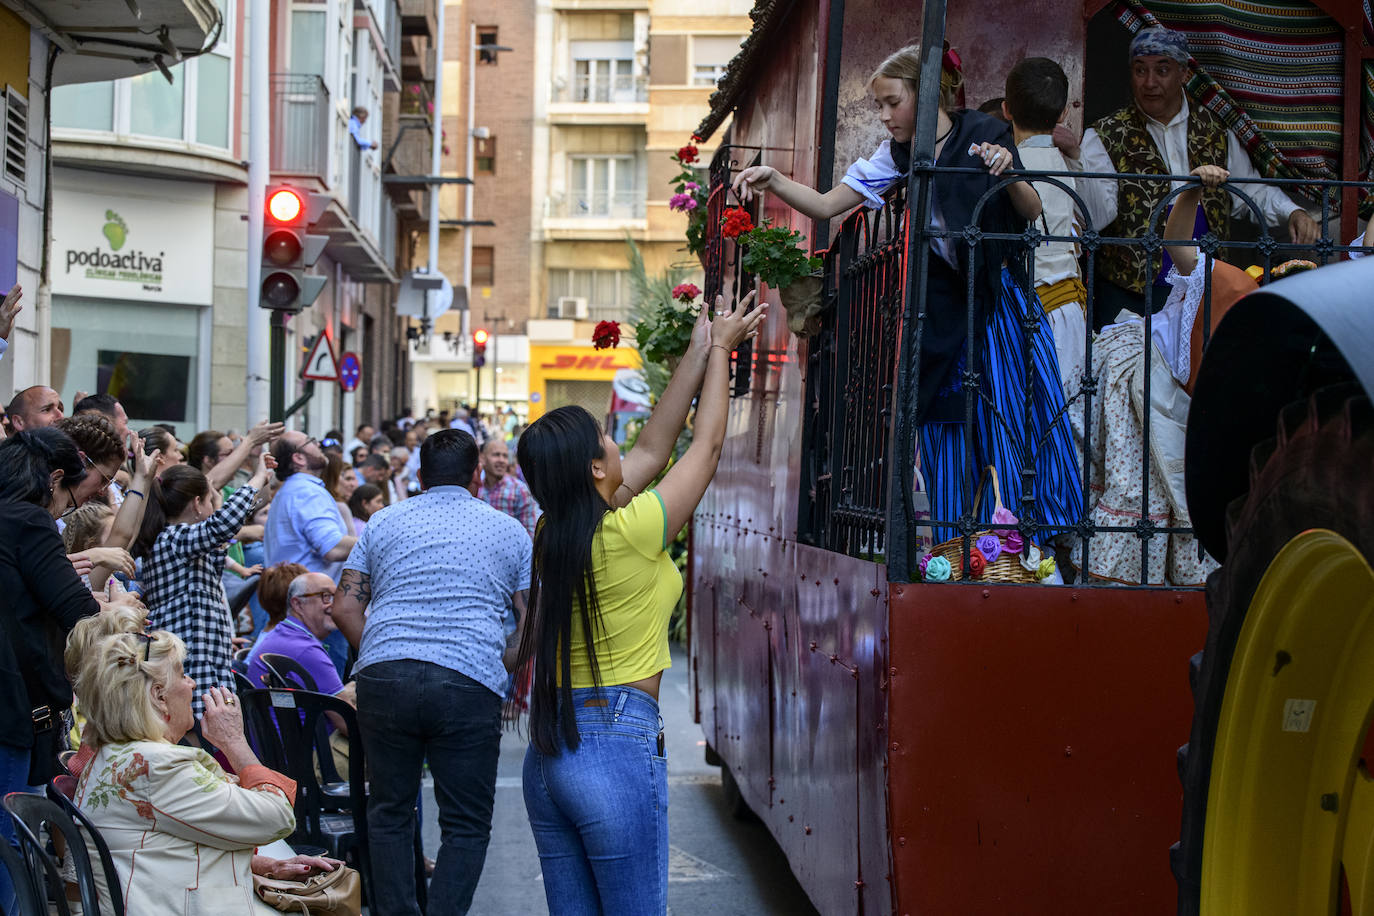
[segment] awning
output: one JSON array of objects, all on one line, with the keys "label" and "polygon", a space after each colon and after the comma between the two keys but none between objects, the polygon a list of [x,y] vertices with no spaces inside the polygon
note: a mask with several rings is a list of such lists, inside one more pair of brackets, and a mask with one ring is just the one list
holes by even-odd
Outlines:
[{"label": "awning", "polygon": [[222,31],[222,19],[214,0],[0,0],[62,51],[55,64],[52,84],[59,85],[124,78],[158,68],[164,70],[213,46]]}]

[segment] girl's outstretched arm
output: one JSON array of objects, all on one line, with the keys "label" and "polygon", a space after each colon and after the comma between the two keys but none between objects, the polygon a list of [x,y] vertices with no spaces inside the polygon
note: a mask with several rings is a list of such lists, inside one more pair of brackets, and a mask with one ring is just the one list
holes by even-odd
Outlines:
[{"label": "girl's outstretched arm", "polygon": [[841,184],[822,194],[814,189],[781,175],[776,169],[768,166],[753,166],[740,172],[732,183],[732,191],[741,203],[747,203],[766,188],[792,208],[814,219],[829,219],[853,208],[863,202],[863,196],[848,186]]},{"label": "girl's outstretched arm", "polygon": [[[1229,172],[1220,166],[1203,165],[1193,169],[1190,173],[1200,179],[1201,185],[1191,185],[1177,195],[1163,232],[1165,240],[1191,241],[1196,217],[1196,211],[1201,200],[1203,188],[1214,189],[1229,178]],[[1197,248],[1193,246],[1170,246],[1168,250],[1178,272],[1182,276],[1191,275],[1197,264],[1198,258]]]},{"label": "girl's outstretched arm", "polygon": [[[1040,217],[1043,207],[1041,199],[1031,184],[1026,181],[1019,181],[1008,185],[1006,189],[1013,206],[1020,216],[1029,221],[1034,221]],[[1012,152],[1005,147],[989,142],[984,142],[969,150],[970,155],[980,156],[992,175],[998,176],[1015,162]]]}]

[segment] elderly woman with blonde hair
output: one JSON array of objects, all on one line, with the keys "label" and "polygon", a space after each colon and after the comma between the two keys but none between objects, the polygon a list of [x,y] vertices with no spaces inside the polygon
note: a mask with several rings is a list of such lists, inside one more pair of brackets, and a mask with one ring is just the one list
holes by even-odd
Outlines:
[{"label": "elderly woman with blonde hair", "polygon": [[176,744],[193,725],[191,698],[195,683],[182,671],[186,647],[168,631],[115,633],[90,644],[76,682],[88,720],[83,739],[95,752],[79,779],[74,800],[103,836],[115,861],[128,913],[172,913],[259,914],[273,911],[254,897],[252,874],[296,879],[318,869],[332,870],[341,863],[303,855],[280,861],[256,855],[257,847],[286,837],[293,831],[296,782],[259,764],[244,736],[241,714],[233,693],[216,686],[204,695],[203,732],[224,754],[237,776],[229,776],[212,757],[200,749]]}]

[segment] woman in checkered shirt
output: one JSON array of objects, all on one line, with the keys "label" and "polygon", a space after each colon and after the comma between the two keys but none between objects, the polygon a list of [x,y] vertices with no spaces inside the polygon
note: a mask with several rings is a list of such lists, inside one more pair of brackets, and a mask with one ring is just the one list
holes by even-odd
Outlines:
[{"label": "woman in checkered shirt", "polygon": [[[259,489],[265,485],[275,461],[265,449],[251,479],[216,509],[217,492],[211,489],[203,472],[185,465],[169,467],[152,486],[140,534],[131,552],[143,560],[141,574],[150,627],[171,631],[187,645],[185,671],[203,690],[215,686],[234,688],[231,670],[233,622],[222,580],[227,546],[248,518]],[[200,694],[191,700],[197,718],[203,710]]]}]

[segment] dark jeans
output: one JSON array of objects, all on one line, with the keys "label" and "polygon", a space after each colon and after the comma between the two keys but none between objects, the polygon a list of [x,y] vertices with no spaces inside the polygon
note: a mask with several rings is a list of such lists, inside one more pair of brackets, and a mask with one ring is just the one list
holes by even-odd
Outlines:
[{"label": "dark jeans", "polygon": [[414,849],[415,805],[424,761],[427,757],[435,785],[442,842],[429,891],[428,916],[467,913],[483,867],[490,835],[501,733],[501,697],[472,679],[453,670],[417,660],[376,663],[357,672],[357,711],[369,772],[368,826],[378,916],[420,916],[416,902]]}]

